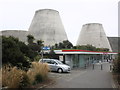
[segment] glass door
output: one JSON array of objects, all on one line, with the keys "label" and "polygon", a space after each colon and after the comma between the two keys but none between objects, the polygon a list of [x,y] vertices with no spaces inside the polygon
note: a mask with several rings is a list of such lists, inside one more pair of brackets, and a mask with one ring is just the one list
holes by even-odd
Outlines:
[{"label": "glass door", "polygon": [[77,55],[73,55],[73,68],[79,67],[79,56]]}]

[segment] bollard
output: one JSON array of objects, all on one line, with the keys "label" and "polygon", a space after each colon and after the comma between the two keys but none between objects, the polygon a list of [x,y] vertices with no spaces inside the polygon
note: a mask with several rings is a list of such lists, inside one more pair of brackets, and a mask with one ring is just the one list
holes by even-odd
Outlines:
[{"label": "bollard", "polygon": [[112,69],[112,65],[110,65],[110,72]]},{"label": "bollard", "polygon": [[103,70],[103,67],[101,63],[101,70]]},{"label": "bollard", "polygon": [[87,66],[86,65],[85,63],[85,70]]},{"label": "bollard", "polygon": [[93,71],[94,69],[94,63],[93,65]]}]

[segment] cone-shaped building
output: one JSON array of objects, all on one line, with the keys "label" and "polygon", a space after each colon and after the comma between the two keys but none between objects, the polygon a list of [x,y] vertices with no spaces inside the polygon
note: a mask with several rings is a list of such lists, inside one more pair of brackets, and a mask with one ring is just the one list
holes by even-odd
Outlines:
[{"label": "cone-shaped building", "polygon": [[1,31],[2,35],[7,37],[12,36],[19,39],[21,41],[27,43],[27,31],[25,30],[3,30],[5,31]]},{"label": "cone-shaped building", "polygon": [[48,45],[46,46],[50,45],[50,46],[55,44],[56,43],[62,42],[63,40],[67,40],[67,36],[60,18],[59,13],[58,11],[50,9],[43,9],[36,11],[33,19],[31,24],[29,28],[29,32],[28,33],[34,36],[36,40],[42,40],[44,41],[44,45]]},{"label": "cone-shaped building", "polygon": [[103,28],[102,24],[96,23],[91,23],[83,25],[82,29],[79,36],[77,43],[77,45],[85,45],[89,44],[94,46],[98,48],[107,48],[111,51],[112,51],[111,47],[105,33]]}]

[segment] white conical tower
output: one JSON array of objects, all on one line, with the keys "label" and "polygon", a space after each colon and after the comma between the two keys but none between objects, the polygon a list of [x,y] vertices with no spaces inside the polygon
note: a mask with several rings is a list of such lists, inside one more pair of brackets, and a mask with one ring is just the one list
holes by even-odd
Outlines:
[{"label": "white conical tower", "polygon": [[107,48],[111,51],[112,51],[111,47],[105,33],[103,28],[102,24],[96,23],[91,23],[83,25],[82,29],[79,36],[77,43],[77,45],[85,45],[89,44],[94,46],[98,48]]},{"label": "white conical tower", "polygon": [[12,36],[19,39],[21,41],[27,43],[27,31],[25,30],[3,30],[5,31],[1,31],[3,36],[10,37],[8,36]]},{"label": "white conical tower", "polygon": [[37,11],[36,11],[33,19],[31,24],[29,28],[29,34],[33,35],[34,36],[36,40],[42,40],[44,41],[44,45],[48,46],[49,45],[51,46],[55,44],[56,43],[63,42],[61,41],[66,40],[68,39],[66,33],[64,29],[64,27],[61,21],[59,14],[59,12],[55,10],[49,9],[42,9]]}]

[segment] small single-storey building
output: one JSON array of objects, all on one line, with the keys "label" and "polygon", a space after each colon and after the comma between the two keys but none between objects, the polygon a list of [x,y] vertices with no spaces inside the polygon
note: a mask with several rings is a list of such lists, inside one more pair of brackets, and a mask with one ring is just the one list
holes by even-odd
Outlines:
[{"label": "small single-storey building", "polygon": [[103,62],[115,59],[115,55],[117,55],[117,53],[111,52],[97,52],[93,51],[81,50],[54,50],[55,54],[58,55],[59,55],[59,60],[60,60],[64,63],[69,65],[70,66],[72,67],[70,68],[79,68],[86,67],[92,64],[100,61]]}]

